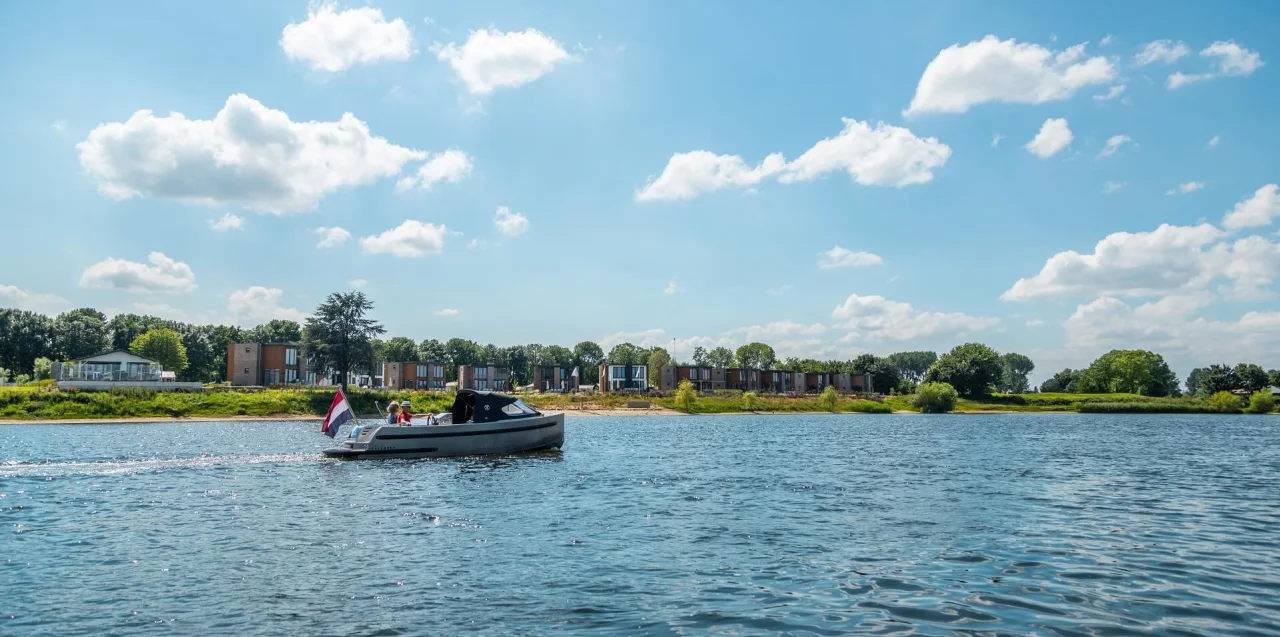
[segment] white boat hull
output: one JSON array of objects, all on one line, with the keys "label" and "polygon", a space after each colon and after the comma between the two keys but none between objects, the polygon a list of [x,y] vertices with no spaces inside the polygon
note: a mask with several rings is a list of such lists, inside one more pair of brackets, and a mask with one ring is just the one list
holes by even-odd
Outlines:
[{"label": "white boat hull", "polygon": [[507,454],[561,448],[564,440],[564,414],[556,413],[478,424],[397,426],[393,425],[375,425],[361,431],[358,438],[344,442],[342,446],[324,450],[326,456],[343,459],[398,458],[426,458]]}]

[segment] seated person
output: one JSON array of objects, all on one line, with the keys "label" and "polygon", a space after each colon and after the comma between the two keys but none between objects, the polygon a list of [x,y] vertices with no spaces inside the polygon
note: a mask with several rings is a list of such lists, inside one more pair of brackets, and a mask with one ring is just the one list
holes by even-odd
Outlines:
[{"label": "seated person", "polygon": [[393,425],[398,424],[400,416],[399,414],[400,410],[400,406],[398,402],[392,401],[388,406],[386,420],[386,424]]},{"label": "seated person", "polygon": [[412,425],[411,401],[406,400],[401,403],[400,409],[401,407],[399,424],[406,426]]}]

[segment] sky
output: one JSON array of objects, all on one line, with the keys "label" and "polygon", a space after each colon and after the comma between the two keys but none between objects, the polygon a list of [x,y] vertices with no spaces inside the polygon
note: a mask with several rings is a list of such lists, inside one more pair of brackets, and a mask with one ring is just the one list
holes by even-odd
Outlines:
[{"label": "sky", "polygon": [[273,318],[302,319],[330,292],[363,290],[391,336],[567,345],[586,340],[670,346],[685,360],[695,347],[767,341],[781,356],[841,358],[980,342],[1033,357],[1037,380],[1120,347],[1161,352],[1181,377],[1198,365],[1247,361],[1280,368],[1278,183],[1280,6],[1273,3],[766,2],[369,2],[89,2],[0,3],[0,182],[0,217],[7,239],[0,253],[0,306],[54,313],[77,307],[251,326]]}]

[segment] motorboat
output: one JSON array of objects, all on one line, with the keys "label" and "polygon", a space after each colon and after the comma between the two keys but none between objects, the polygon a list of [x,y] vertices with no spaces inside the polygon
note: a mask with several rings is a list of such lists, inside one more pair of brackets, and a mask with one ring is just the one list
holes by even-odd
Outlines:
[{"label": "motorboat", "polygon": [[561,448],[564,440],[564,413],[540,413],[518,398],[493,392],[462,389],[457,392],[451,411],[436,418],[434,424],[427,423],[425,415],[415,415],[413,424],[408,426],[383,424],[354,427],[350,438],[337,447],[323,450],[325,456],[344,459],[389,458],[423,458],[504,454]]}]

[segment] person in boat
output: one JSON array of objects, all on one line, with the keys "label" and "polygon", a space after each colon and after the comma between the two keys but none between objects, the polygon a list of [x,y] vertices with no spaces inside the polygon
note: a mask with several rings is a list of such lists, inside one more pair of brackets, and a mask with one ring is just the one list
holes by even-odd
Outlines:
[{"label": "person in boat", "polygon": [[399,424],[406,426],[410,426],[412,423],[411,401],[405,400],[401,405],[400,417]]},{"label": "person in boat", "polygon": [[388,405],[386,423],[392,425],[398,424],[400,416],[400,406],[398,402],[393,401]]}]

